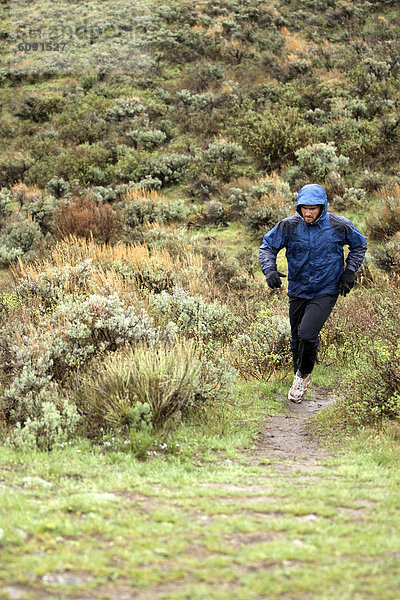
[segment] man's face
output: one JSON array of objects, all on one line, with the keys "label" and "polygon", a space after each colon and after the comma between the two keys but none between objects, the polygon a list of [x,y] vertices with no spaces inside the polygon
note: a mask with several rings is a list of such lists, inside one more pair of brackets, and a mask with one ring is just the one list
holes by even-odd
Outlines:
[{"label": "man's face", "polygon": [[301,205],[300,210],[301,210],[301,214],[304,219],[307,223],[311,223],[315,221],[318,217],[320,215],[321,207],[320,205]]}]

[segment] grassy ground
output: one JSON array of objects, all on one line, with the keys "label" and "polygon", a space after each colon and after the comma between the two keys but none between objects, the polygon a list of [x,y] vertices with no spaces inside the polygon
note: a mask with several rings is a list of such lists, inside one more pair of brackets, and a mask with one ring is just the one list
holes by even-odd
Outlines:
[{"label": "grassy ground", "polygon": [[23,599],[106,598],[251,600],[266,598],[295,599],[397,599],[400,562],[400,536],[397,526],[400,511],[398,462],[400,457],[400,446],[394,434],[363,432],[343,440],[341,450],[333,440],[329,459],[299,469],[290,457],[283,461],[260,452],[253,442],[260,413],[275,414],[277,405],[272,395],[280,389],[278,384],[244,385],[243,400],[253,398],[252,408],[246,410],[248,422],[241,424],[238,411],[235,428],[226,429],[225,435],[212,435],[186,428],[175,439],[175,454],[164,456],[161,451],[146,462],[139,462],[127,452],[117,451],[108,445],[95,449],[82,445],[67,446],[48,453],[26,453],[2,447],[0,457],[0,597]]}]

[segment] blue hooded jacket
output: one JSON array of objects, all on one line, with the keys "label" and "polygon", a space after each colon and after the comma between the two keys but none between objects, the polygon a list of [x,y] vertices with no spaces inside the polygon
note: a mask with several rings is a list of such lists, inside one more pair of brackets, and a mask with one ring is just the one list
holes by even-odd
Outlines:
[{"label": "blue hooded jacket", "polygon": [[[367,240],[349,219],[327,212],[327,196],[323,187],[317,184],[309,184],[301,188],[297,197],[296,214],[281,221],[264,236],[259,251],[259,263],[264,274],[277,270],[276,257],[281,248],[285,248],[288,267],[289,296],[309,299],[326,294],[338,294],[341,288],[340,279],[345,267],[343,246],[348,245],[350,250],[346,259],[346,269],[356,272],[362,263],[367,249]],[[307,223],[301,215],[300,209],[301,205],[322,205],[322,210],[318,218],[313,223]]]}]

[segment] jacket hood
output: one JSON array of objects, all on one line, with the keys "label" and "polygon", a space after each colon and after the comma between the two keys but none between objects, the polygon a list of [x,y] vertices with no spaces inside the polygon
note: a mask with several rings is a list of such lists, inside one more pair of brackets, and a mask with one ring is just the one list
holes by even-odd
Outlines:
[{"label": "jacket hood", "polygon": [[301,188],[297,197],[296,210],[301,216],[300,207],[302,205],[322,205],[323,209],[317,220],[317,221],[323,216],[327,213],[327,206],[328,202],[326,193],[323,187],[318,184],[307,184]]}]

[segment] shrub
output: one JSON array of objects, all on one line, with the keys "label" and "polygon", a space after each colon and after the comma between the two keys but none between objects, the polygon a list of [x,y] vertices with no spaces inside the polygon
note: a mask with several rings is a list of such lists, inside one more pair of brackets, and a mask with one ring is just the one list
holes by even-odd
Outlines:
[{"label": "shrub", "polygon": [[370,234],[373,238],[378,240],[383,238],[387,238],[400,231],[400,185],[396,184],[393,188],[382,188],[375,194],[378,201],[378,206],[370,212],[367,221],[367,226]]},{"label": "shrub", "polygon": [[121,207],[124,214],[124,224],[127,231],[134,229],[146,223],[162,222],[171,222],[184,220],[189,212],[183,200],[179,199],[172,201],[168,201],[161,197],[154,191],[147,192],[136,188],[127,192],[123,197],[124,202]]},{"label": "shrub", "polygon": [[126,185],[121,186],[117,186],[114,188],[110,186],[93,186],[89,188],[78,188],[76,193],[81,195],[82,197],[89,198],[93,200],[98,204],[102,202],[112,204],[117,200],[121,198],[122,194],[128,189]]},{"label": "shrub", "polygon": [[45,267],[38,262],[28,265],[19,260],[16,264],[11,267],[11,272],[17,284],[14,289],[13,293],[18,301],[18,304],[30,303],[34,300],[39,302],[41,307],[50,311],[54,310],[58,303],[70,294],[73,295],[86,295],[92,286],[91,282],[95,275],[92,257],[72,265],[68,263],[63,263],[61,267],[51,266],[47,263]]},{"label": "shrub", "polygon": [[207,238],[203,241],[199,240],[195,243],[195,249],[204,256],[207,262],[203,270],[208,274],[208,278],[212,281],[222,286],[226,290],[232,288],[241,289],[243,272],[240,271],[240,265],[235,257],[227,255],[227,251],[212,243]]},{"label": "shrub", "polygon": [[109,245],[96,243],[90,239],[70,237],[54,245],[50,254],[46,258],[29,265],[20,263],[13,267],[13,275],[18,282],[17,290],[21,289],[21,294],[32,294],[50,306],[55,299],[68,295],[94,293],[107,295],[113,292],[126,297],[128,302],[139,306],[136,296],[132,296],[132,291],[137,291],[139,287],[158,292],[164,289],[170,289],[176,284],[187,287],[195,292],[204,292],[210,283],[204,273],[204,261],[201,255],[195,252],[185,239],[184,232],[176,233],[176,230],[167,230],[167,237],[163,237],[165,230],[155,226],[151,230],[141,229],[137,237],[144,240],[149,230],[153,248],[142,243]]},{"label": "shrub", "polygon": [[133,97],[119,98],[117,99],[112,107],[108,108],[105,113],[105,121],[120,121],[124,119],[134,117],[141,114],[146,112],[145,106],[142,104],[140,99],[132,96]]},{"label": "shrub", "polygon": [[62,343],[62,353],[59,360],[59,366],[60,372],[68,368],[75,368],[93,356],[107,350],[114,350],[127,343],[134,344],[140,341],[152,342],[163,336],[162,332],[154,327],[152,320],[144,310],[138,313],[133,306],[125,306],[116,293],[108,295],[93,294],[84,299],[76,299],[70,296],[65,298],[57,307],[53,314],[53,322],[62,323],[61,339]]},{"label": "shrub", "polygon": [[[126,306],[116,295],[104,296],[94,294],[87,296],[58,294],[53,291],[54,303],[46,305],[34,302],[33,293],[28,306],[17,306],[11,319],[1,327],[0,364],[3,393],[0,403],[0,416],[3,422],[14,434],[14,442],[20,444],[32,444],[35,439],[39,447],[49,448],[55,443],[71,435],[77,422],[77,415],[61,391],[61,385],[69,375],[103,352],[115,350],[127,344],[133,346],[140,342],[148,344],[170,341],[175,335],[177,329],[168,323],[162,331],[155,327],[145,311],[137,312],[133,306]],[[45,295],[43,280],[40,294]]]},{"label": "shrub", "polygon": [[179,256],[175,262],[167,251],[162,252],[154,251],[150,254],[149,249],[145,246],[136,245],[135,249],[137,254],[128,263],[121,258],[113,261],[112,268],[116,275],[121,275],[125,281],[134,286],[155,293],[159,293],[164,290],[172,289],[176,282],[176,278],[185,278],[184,270],[178,274],[179,269],[178,264],[180,261]]},{"label": "shrub", "polygon": [[194,85],[197,93],[203,92],[209,86],[221,81],[225,73],[225,69],[219,65],[211,63],[202,63],[204,64],[197,65],[193,68],[189,70],[189,74]]},{"label": "shrub", "polygon": [[267,195],[261,199],[249,200],[244,217],[244,222],[249,231],[255,236],[259,237],[265,233],[274,226],[277,222],[291,214],[293,207],[289,206],[285,198],[279,195]]},{"label": "shrub", "polygon": [[[116,293],[107,295],[95,294],[77,296],[57,294],[53,289],[53,296],[58,303],[46,311],[39,305],[36,309],[31,297],[32,310],[19,310],[20,322],[12,321],[5,323],[1,329],[2,341],[0,348],[0,368],[4,368],[11,378],[23,378],[25,365],[31,366],[38,374],[34,382],[35,389],[41,389],[49,380],[60,381],[70,372],[104,351],[115,350],[125,344],[134,345],[140,341],[151,343],[174,335],[175,328],[168,325],[162,330],[153,326],[153,321],[144,310],[141,311],[132,306],[126,306]],[[10,331],[14,331],[14,335],[10,338]],[[41,326],[37,327],[39,321]]]},{"label": "shrub", "polygon": [[366,194],[365,190],[358,188],[345,188],[344,192],[342,196],[335,196],[333,199],[333,203],[336,210],[359,210],[365,208]]},{"label": "shrub", "polygon": [[209,175],[201,171],[196,177],[192,184],[190,189],[191,195],[197,198],[201,201],[209,200],[211,196],[217,193],[218,189],[218,183]]},{"label": "shrub", "polygon": [[116,154],[117,154],[115,164],[109,166],[107,171],[111,179],[118,179],[119,181],[128,182],[136,179],[135,171],[140,163],[140,159],[138,151],[134,149],[130,149],[127,145],[119,145]]},{"label": "shrub", "polygon": [[243,164],[245,160],[245,154],[243,148],[239,144],[220,138],[209,145],[207,149],[203,153],[203,167],[205,172],[220,179],[226,183],[234,176],[240,174],[239,165]]},{"label": "shrub", "polygon": [[286,201],[288,205],[294,205],[296,197],[296,195],[291,192],[289,184],[278,176],[274,171],[271,175],[266,174],[256,182],[257,183],[250,188],[250,194],[257,199],[261,199],[264,196],[268,195],[281,197]]},{"label": "shrub", "polygon": [[223,342],[229,340],[236,330],[237,324],[237,320],[225,305],[217,302],[209,303],[204,300],[201,296],[191,296],[188,292],[176,286],[171,293],[164,291],[150,298],[150,302],[152,309],[152,313],[158,314],[158,318],[165,322],[171,321],[177,324],[181,332],[196,339],[198,338],[219,340]]},{"label": "shrub", "polygon": [[84,295],[87,275],[86,265],[79,265],[68,273],[66,269],[55,270],[52,280],[47,274],[39,279],[22,281],[16,290],[18,298],[24,298],[31,308],[16,307],[13,317],[1,328],[0,362],[4,392],[0,405],[0,411],[4,422],[11,428],[17,428],[15,435],[16,443],[31,443],[34,436],[39,446],[50,446],[57,441],[63,441],[62,436],[72,433],[76,415],[58,390],[57,385],[71,373],[102,352],[115,349],[128,343],[134,345],[141,340],[149,344],[173,337],[176,329],[167,324],[163,332],[154,327],[146,312],[137,312],[133,306],[127,306],[116,296]]},{"label": "shrub", "polygon": [[155,190],[159,190],[162,188],[163,184],[161,180],[159,178],[150,176],[146,176],[145,178],[137,182],[136,186],[138,190],[144,189],[150,191]]},{"label": "shrub", "polygon": [[237,336],[234,341],[232,362],[244,379],[252,378],[269,380],[276,371],[288,366],[291,360],[290,343],[290,326],[289,319],[272,313],[272,310],[263,309],[244,331]]},{"label": "shrub", "polygon": [[326,111],[320,108],[316,108],[314,109],[309,109],[306,113],[307,120],[308,120],[313,124],[318,125],[322,125],[327,121],[329,117],[329,113]]},{"label": "shrub", "polygon": [[345,398],[341,403],[341,409],[345,417],[351,422],[358,426],[368,425],[382,426],[386,419],[400,419],[400,349],[397,339],[395,344],[393,340],[381,342],[369,339],[369,355],[361,362],[356,372],[348,376],[344,382],[345,389],[344,393],[350,389],[352,390],[352,396],[346,394]]},{"label": "shrub", "polygon": [[42,198],[42,193],[37,185],[28,186],[24,183],[20,182],[15,184],[11,188],[11,193],[12,197],[19,205],[21,207],[26,204],[36,202]]},{"label": "shrub", "polygon": [[[380,130],[381,126],[381,122],[379,117],[372,121],[364,119],[355,119],[351,117],[347,118],[340,118],[328,126],[329,137],[335,140],[339,152],[347,156],[351,157],[352,164],[357,164],[362,165],[366,157],[379,156],[380,154],[384,133]],[[390,138],[391,134],[388,130],[388,141],[392,141]]]},{"label": "shrub", "polygon": [[360,187],[365,189],[369,192],[373,192],[384,186],[385,180],[385,175],[381,173],[368,170],[365,170],[362,175],[359,182]]},{"label": "shrub", "polygon": [[44,236],[53,232],[54,228],[54,223],[53,223],[55,207],[56,207],[54,199],[51,197],[44,195],[37,200],[29,203],[24,206],[24,210],[39,226],[41,231]]},{"label": "shrub", "polygon": [[230,188],[228,192],[230,194],[227,201],[229,208],[229,216],[232,218],[240,218],[245,210],[247,206],[248,198],[248,194],[240,188]]},{"label": "shrub", "polygon": [[1,188],[0,193],[0,229],[2,228],[7,219],[10,215],[12,211],[11,206],[12,198],[10,190],[7,188]]},{"label": "shrub", "polygon": [[220,97],[208,92],[197,94],[192,94],[188,89],[184,89],[177,93],[176,105],[178,118],[182,131],[188,131],[196,135],[211,135],[216,134],[219,129],[218,116],[218,108],[224,103],[224,98]]},{"label": "shrub", "polygon": [[3,227],[0,234],[0,264],[5,266],[14,261],[19,257],[30,260],[34,258],[36,253],[43,244],[44,237],[39,225],[29,215],[25,216],[21,213],[16,213]]},{"label": "shrub", "polygon": [[30,167],[33,163],[31,156],[26,153],[17,151],[7,150],[2,152],[0,162],[0,187],[7,186],[21,180]]},{"label": "shrub", "polygon": [[400,315],[394,308],[399,305],[400,297],[398,288],[386,286],[385,290],[371,289],[368,294],[357,294],[338,304],[331,323],[336,330],[334,342],[336,347],[342,347],[338,357],[345,362],[349,370],[345,380],[341,386],[341,399],[338,403],[338,409],[347,422],[358,426],[368,424],[381,426],[386,418],[400,418],[400,348],[399,344],[400,324]]},{"label": "shrub", "polygon": [[123,428],[127,429],[138,427],[137,405],[149,405],[151,412],[151,421],[156,428],[162,426],[176,413],[194,403],[195,394],[200,382],[201,366],[194,344],[186,342],[168,346],[163,344],[150,348],[143,346],[125,349],[107,357],[100,365],[96,363],[87,373],[79,374],[74,395],[77,405],[88,421],[88,427],[95,430],[105,426],[117,430]]},{"label": "shrub", "polygon": [[300,149],[295,152],[297,160],[299,173],[304,174],[310,182],[314,180],[321,181],[325,181],[328,175],[333,172],[341,175],[349,163],[349,158],[342,155],[337,155],[335,144],[332,142],[328,143],[319,143],[309,145]]},{"label": "shrub", "polygon": [[[34,389],[27,391],[22,382],[22,378],[17,378],[11,387],[5,393],[0,403],[0,413],[3,422],[8,422],[9,431],[9,441],[15,445],[27,449],[51,450],[57,444],[63,443],[71,439],[75,433],[80,419],[76,407],[67,400],[60,391],[57,384],[50,382],[40,389]],[[15,408],[10,411],[8,405],[10,399]],[[28,378],[28,368],[25,373]],[[21,386],[21,389],[15,389]]]},{"label": "shrub", "polygon": [[108,164],[110,156],[109,152],[103,143],[97,142],[92,144],[86,143],[68,146],[60,153],[56,157],[54,166],[51,165],[54,175],[69,180],[77,179],[83,186],[94,185],[100,185],[104,183],[105,179],[105,170]]},{"label": "shrub", "polygon": [[231,135],[241,143],[260,163],[262,167],[278,167],[283,161],[293,158],[296,150],[315,140],[317,136],[315,128],[301,117],[298,109],[286,107],[272,110],[266,110],[261,114],[253,111],[249,111],[243,115],[237,115],[229,128]]},{"label": "shrub", "polygon": [[253,278],[255,273],[259,268],[259,263],[257,255],[254,251],[254,246],[244,246],[236,256],[240,266],[244,269],[248,277]]},{"label": "shrub", "polygon": [[16,116],[36,122],[43,122],[49,120],[53,113],[61,112],[65,106],[66,100],[60,96],[49,96],[36,94],[24,97],[22,101],[16,106],[13,111]]},{"label": "shrub", "polygon": [[55,202],[53,197],[47,195],[35,185],[29,186],[23,183],[19,183],[12,186],[11,190],[12,198],[17,201],[25,213],[31,217],[39,225],[41,232],[45,235],[50,232],[52,228],[53,214],[55,207]]},{"label": "shrub", "polygon": [[223,226],[227,226],[227,219],[223,205],[221,203],[214,200],[212,200],[204,204],[202,215],[203,222],[210,225]]},{"label": "shrub", "polygon": [[293,57],[288,63],[288,79],[294,79],[299,77],[312,71],[312,62],[304,58],[299,58]]},{"label": "shrub", "polygon": [[165,132],[160,130],[154,129],[150,129],[146,130],[142,129],[137,129],[135,130],[131,130],[126,133],[125,136],[128,141],[134,148],[139,149],[151,151],[156,147],[162,144],[168,138]]},{"label": "shrub", "polygon": [[383,245],[383,248],[377,247],[374,251],[373,257],[375,262],[380,268],[389,273],[400,275],[400,231],[399,231]]},{"label": "shrub", "polygon": [[171,257],[178,257],[194,251],[192,243],[190,242],[187,234],[187,230],[183,227],[176,228],[175,226],[162,226],[158,223],[144,227],[140,231],[139,238],[141,243],[145,244],[145,245],[153,256],[155,250],[167,250]]},{"label": "shrub", "polygon": [[132,173],[131,176],[132,181],[138,182],[149,177],[159,180],[163,186],[180,183],[185,173],[188,163],[192,160],[190,156],[182,154],[178,154],[174,154],[166,155],[159,158],[150,158],[138,164]]}]

